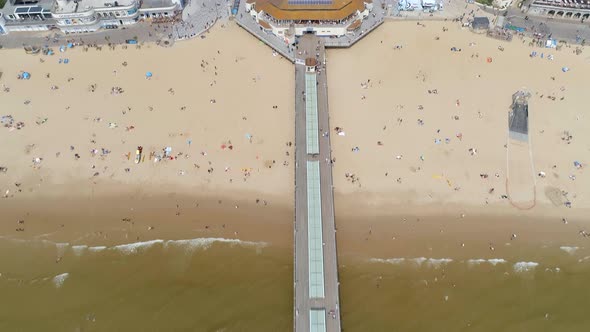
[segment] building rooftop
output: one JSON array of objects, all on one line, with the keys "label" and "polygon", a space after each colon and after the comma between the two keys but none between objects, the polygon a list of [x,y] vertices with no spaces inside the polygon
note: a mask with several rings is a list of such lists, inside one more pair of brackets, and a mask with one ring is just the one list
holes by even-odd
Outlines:
[{"label": "building rooftop", "polygon": [[[16,10],[20,10],[20,12],[24,13],[24,9],[28,11],[29,8],[34,8],[32,12],[38,11],[39,8],[46,9],[50,9],[53,3],[53,0],[25,1],[27,0],[15,0],[13,1],[6,1],[5,5],[1,11],[5,14],[13,14]],[[20,8],[25,8],[23,9]]]},{"label": "building rooftop", "polygon": [[248,3],[255,3],[255,7],[257,11],[263,11],[277,20],[312,21],[333,21],[342,20],[348,17],[358,11],[364,11],[366,2],[371,4],[372,0],[247,0]]},{"label": "building rooftop", "polygon": [[180,4],[178,0],[143,0],[142,3],[141,8],[143,9],[156,8],[161,8],[170,7],[175,6],[173,5],[177,3]]},{"label": "building rooftop", "polygon": [[69,0],[57,0],[55,4],[53,9],[55,13],[62,14],[70,13],[83,12],[87,11],[93,8],[104,8],[126,6],[130,6],[138,0],[79,0],[75,1]]}]

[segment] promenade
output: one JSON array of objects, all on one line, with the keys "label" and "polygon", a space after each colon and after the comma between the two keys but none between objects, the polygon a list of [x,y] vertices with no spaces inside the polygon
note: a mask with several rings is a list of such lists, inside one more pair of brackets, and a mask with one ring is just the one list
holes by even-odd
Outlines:
[{"label": "promenade", "polygon": [[[295,292],[295,331],[340,331],[339,289],[334,214],[331,153],[329,130],[329,124],[327,86],[327,78],[324,65],[325,51],[323,40],[313,35],[305,35],[299,39],[296,55],[299,64],[295,65],[296,88],[295,95],[296,116],[295,131],[296,152],[295,193],[295,278],[294,282]],[[307,58],[317,58],[319,72],[308,72],[302,63]]]}]

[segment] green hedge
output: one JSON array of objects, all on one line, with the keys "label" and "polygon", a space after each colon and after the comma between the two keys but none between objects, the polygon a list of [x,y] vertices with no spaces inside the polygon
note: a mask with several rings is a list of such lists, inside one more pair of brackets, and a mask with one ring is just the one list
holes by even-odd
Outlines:
[{"label": "green hedge", "polygon": [[[492,6],[493,0],[474,0],[477,2],[485,5]],[[3,0],[0,0],[1,1]]]}]

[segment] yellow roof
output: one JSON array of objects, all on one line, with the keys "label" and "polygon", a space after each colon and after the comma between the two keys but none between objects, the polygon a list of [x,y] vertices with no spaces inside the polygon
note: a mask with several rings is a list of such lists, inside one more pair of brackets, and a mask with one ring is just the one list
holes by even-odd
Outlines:
[{"label": "yellow roof", "polygon": [[358,0],[333,0],[332,4],[319,4],[309,5],[311,4],[299,5],[289,4],[287,0],[247,0],[248,3],[255,3],[256,11],[263,11],[274,18],[278,20],[341,20],[346,18],[358,11],[363,11],[365,7],[364,3],[372,1]]}]

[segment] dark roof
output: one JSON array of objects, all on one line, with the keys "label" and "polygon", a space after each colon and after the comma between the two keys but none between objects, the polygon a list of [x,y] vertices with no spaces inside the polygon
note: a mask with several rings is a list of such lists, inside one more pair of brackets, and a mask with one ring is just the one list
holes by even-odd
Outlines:
[{"label": "dark roof", "polygon": [[473,24],[482,25],[489,25],[489,19],[486,17],[474,17],[473,22]]},{"label": "dark roof", "polygon": [[489,28],[490,23],[488,18],[486,17],[474,17],[473,21],[472,22],[472,27],[475,29],[480,29],[485,28],[485,29]]}]

